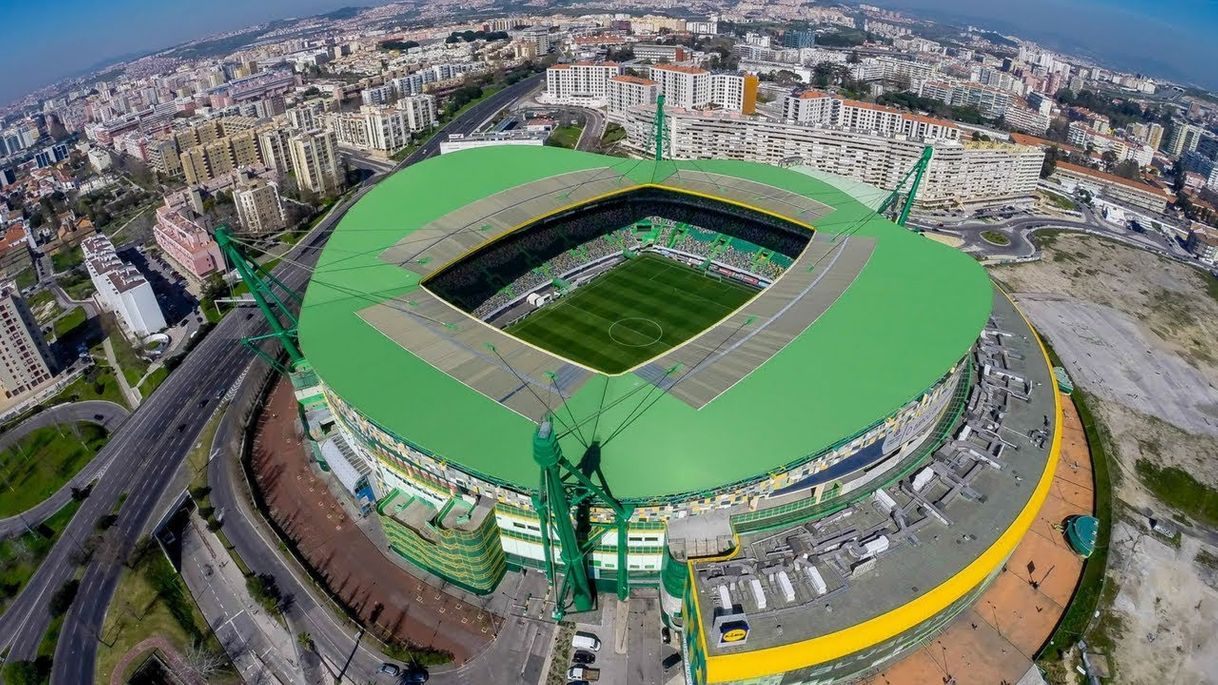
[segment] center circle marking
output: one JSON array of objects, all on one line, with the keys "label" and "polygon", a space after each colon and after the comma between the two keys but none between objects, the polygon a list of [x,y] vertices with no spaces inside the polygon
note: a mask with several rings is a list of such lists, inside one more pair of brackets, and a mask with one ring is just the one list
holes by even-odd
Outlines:
[{"label": "center circle marking", "polygon": [[[608,329],[608,334],[612,341],[624,347],[640,348],[649,346],[659,341],[663,335],[663,328],[656,321],[643,317],[627,317],[614,322]],[[643,338],[650,334],[650,328],[654,328],[654,337],[650,340],[640,343],[628,343],[617,336],[614,331],[620,326],[619,330],[628,331],[638,337]],[[644,322],[643,326],[637,327],[631,326],[626,322]]]}]

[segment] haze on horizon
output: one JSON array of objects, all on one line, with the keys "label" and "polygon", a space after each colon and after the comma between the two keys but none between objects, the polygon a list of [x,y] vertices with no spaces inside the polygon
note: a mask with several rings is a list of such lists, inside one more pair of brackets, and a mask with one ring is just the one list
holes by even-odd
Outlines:
[{"label": "haze on horizon", "polygon": [[[253,3],[236,0],[214,0],[210,3],[148,0],[115,0],[109,3],[65,0],[51,5],[5,2],[0,28],[0,40],[7,48],[0,57],[0,103],[15,101],[31,91],[121,55],[158,50],[216,33],[277,19],[318,14],[344,6],[380,4],[375,0],[263,0]],[[972,23],[1033,40],[1059,51],[1091,58],[1106,66],[1218,89],[1218,72],[1210,67],[1218,61],[1218,44],[1210,40],[1218,26],[1218,5],[1208,0],[1178,0],[1168,8],[1151,0],[1022,0],[1018,3],[995,0],[870,0],[877,5],[943,19]]]}]

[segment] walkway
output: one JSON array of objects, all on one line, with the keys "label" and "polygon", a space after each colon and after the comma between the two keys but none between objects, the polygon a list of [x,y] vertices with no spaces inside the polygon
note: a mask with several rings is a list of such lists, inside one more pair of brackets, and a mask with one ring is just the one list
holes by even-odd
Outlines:
[{"label": "walkway", "polygon": [[[38,429],[63,423],[86,422],[96,423],[112,434],[129,414],[127,409],[112,402],[100,400],[90,400],[81,402],[61,404],[42,411],[0,435],[0,452],[7,449],[29,434]],[[25,531],[43,522],[66,504],[71,497],[72,489],[81,487],[99,476],[109,464],[109,460],[98,455],[53,495],[20,514],[0,519],[0,540]]]},{"label": "walkway", "polygon": [[108,362],[114,371],[116,380],[125,399],[131,407],[138,408],[142,400],[140,394],[128,384],[122,369],[118,362],[113,349],[111,338],[108,337],[103,340],[103,349]]}]

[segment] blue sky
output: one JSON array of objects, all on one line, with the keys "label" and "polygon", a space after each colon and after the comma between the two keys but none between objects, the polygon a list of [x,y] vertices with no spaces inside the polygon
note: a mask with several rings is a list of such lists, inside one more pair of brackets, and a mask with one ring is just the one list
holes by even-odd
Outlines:
[{"label": "blue sky", "polygon": [[105,59],[138,51],[161,49],[217,32],[230,30],[272,19],[313,15],[343,6],[371,4],[365,0],[68,0],[59,1],[0,0],[0,73],[0,102],[9,102],[36,88],[92,66]]},{"label": "blue sky", "polygon": [[[0,1],[0,94],[0,102],[7,102],[48,83],[118,55],[163,48],[206,35],[277,18],[315,14],[346,5],[373,4],[374,0],[67,0],[60,2]],[[1195,82],[1218,90],[1218,40],[1218,0],[926,0],[871,0],[883,6],[927,11],[984,24],[1042,42],[1058,49],[1091,56],[1114,67]]]}]

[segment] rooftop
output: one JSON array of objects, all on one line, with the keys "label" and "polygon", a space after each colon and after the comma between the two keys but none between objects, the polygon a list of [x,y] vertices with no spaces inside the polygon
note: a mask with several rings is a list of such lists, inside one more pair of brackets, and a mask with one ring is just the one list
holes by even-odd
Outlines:
[{"label": "rooftop", "polygon": [[1092,177],[1108,183],[1112,183],[1159,196],[1165,199],[1169,198],[1169,193],[1164,189],[1154,185],[1137,181],[1113,174],[1104,172],[1068,162],[1058,161],[1056,167],[1059,170],[1070,172]]},{"label": "rooftop", "polygon": [[[528,446],[536,421],[454,378],[445,362],[427,361],[368,321],[373,311],[417,334],[425,331],[408,313],[423,303],[422,275],[404,258],[385,259],[438,225],[475,247],[499,232],[528,223],[541,212],[527,203],[608,186],[697,184],[701,192],[720,197],[733,188],[750,188],[747,202],[800,223],[813,222],[821,244],[865,247],[867,253],[850,280],[832,285],[843,290],[786,345],[717,397],[697,407],[664,392],[603,450],[603,469],[619,498],[647,499],[722,487],[804,459],[884,418],[935,384],[970,349],[991,308],[990,288],[984,270],[966,255],[895,226],[831,184],[787,169],[729,160],[686,162],[627,160],[547,147],[503,146],[450,153],[404,169],[375,187],[345,215],[323,252],[307,292],[300,323],[301,348],[330,389],[372,422],[416,447],[483,477],[525,489],[534,487],[537,472]],[[651,381],[631,372],[616,377],[592,376],[566,398],[572,415],[590,421],[594,414],[605,433],[626,422],[633,403],[620,400]],[[481,325],[450,306],[438,312],[461,333]],[[810,217],[784,199],[788,194],[821,207]],[[582,454],[581,444],[569,435],[562,443],[569,455]],[[498,370],[482,351],[470,363]],[[402,402],[401,387],[427,402]],[[831,273],[827,261],[813,265],[812,274]],[[773,288],[795,279],[791,269]],[[437,351],[453,350],[450,340],[437,346]],[[620,402],[602,406],[605,396]]]}]

